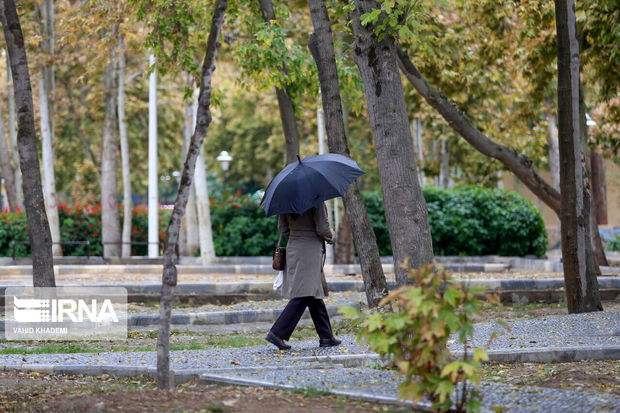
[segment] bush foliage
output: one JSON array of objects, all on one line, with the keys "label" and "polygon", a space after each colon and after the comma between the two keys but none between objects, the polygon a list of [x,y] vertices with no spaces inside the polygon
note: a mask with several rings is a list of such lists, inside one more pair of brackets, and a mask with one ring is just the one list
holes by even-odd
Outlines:
[{"label": "bush foliage", "polygon": [[[475,295],[483,293],[482,289],[470,288],[462,284],[451,281],[445,270],[435,269],[431,266],[427,266],[418,271],[411,271],[410,276],[416,285],[402,287],[392,292],[381,301],[379,308],[366,312],[358,312],[354,307],[345,307],[340,310],[359,327],[357,335],[358,340],[366,341],[373,350],[391,362],[405,378],[399,386],[402,398],[420,401],[427,395],[433,403],[433,407],[439,411],[471,412],[480,410],[480,394],[471,386],[479,384],[481,377],[481,361],[489,359],[483,347],[469,350],[468,342],[473,338],[473,315],[480,313],[481,301]],[[457,349],[463,349],[463,359],[452,359],[447,342],[452,338],[461,345]]]},{"label": "bush foliage", "polygon": [[[480,255],[493,254],[519,256],[530,254],[541,255],[546,252],[547,238],[541,213],[532,203],[515,193],[471,187],[449,190],[427,187],[424,192],[428,207],[434,251],[436,255]],[[224,192],[211,201],[210,207],[215,250],[218,256],[252,256],[271,255],[278,238],[276,217],[266,217],[255,196]],[[78,205],[70,207],[63,204],[59,206],[61,241],[90,241],[91,255],[101,255],[101,221],[100,206]],[[376,191],[364,193],[364,199],[377,239],[381,255],[391,255],[392,253],[381,194]],[[11,241],[28,241],[25,214],[21,212],[12,213],[0,213],[0,256],[11,256]],[[132,241],[146,241],[148,224],[146,208],[135,207],[132,221]],[[165,234],[171,210],[160,210],[160,241],[165,240]],[[85,246],[66,246],[62,247],[65,255],[87,255]],[[30,254],[28,245],[16,245],[16,256],[25,256]],[[146,255],[147,246],[133,246],[133,255]]]},{"label": "bush foliage", "polygon": [[[521,256],[530,254],[540,256],[546,252],[548,242],[542,214],[531,202],[517,193],[503,190],[492,190],[471,186],[448,190],[432,187],[425,187],[423,191],[428,210],[434,253],[439,256],[452,255],[488,255]],[[363,194],[372,225],[376,234],[381,255],[391,255],[392,251],[387,226],[385,222],[382,197],[379,191]]]}]

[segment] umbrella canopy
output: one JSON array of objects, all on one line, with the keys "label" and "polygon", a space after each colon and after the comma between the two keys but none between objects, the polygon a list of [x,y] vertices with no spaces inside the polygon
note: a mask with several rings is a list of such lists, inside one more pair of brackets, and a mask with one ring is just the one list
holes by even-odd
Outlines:
[{"label": "umbrella canopy", "polygon": [[355,179],[364,173],[353,159],[342,155],[334,154],[325,154],[321,155],[309,156],[301,160],[298,155],[298,161],[288,165],[274,177],[268,186],[261,201],[261,205],[265,210],[267,216],[288,213],[294,213],[301,214],[326,200],[341,196]]}]

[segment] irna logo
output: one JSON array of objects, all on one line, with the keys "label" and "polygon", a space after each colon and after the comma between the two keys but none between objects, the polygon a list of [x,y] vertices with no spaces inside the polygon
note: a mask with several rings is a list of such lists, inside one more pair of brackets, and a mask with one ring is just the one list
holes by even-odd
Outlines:
[{"label": "irna logo", "polygon": [[99,306],[96,299],[91,299],[89,303],[83,299],[43,299],[21,298],[13,296],[14,310],[13,314],[15,321],[29,323],[35,322],[40,323],[72,321],[73,322],[82,322],[86,319],[91,322],[118,322],[119,320],[110,299],[105,299]]}]

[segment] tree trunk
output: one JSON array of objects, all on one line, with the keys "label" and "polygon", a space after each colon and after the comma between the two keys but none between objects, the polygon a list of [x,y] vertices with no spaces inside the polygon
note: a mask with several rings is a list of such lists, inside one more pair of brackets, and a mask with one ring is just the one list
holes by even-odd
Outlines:
[{"label": "tree trunk", "polygon": [[442,137],[441,142],[439,181],[440,183],[440,187],[444,189],[449,189],[450,185],[450,153],[449,149],[450,147],[449,142],[446,137]]},{"label": "tree trunk", "polygon": [[397,285],[403,285],[412,281],[408,276],[408,269],[417,268],[432,263],[434,258],[426,205],[418,180],[411,134],[408,121],[401,80],[394,48],[394,39],[387,34],[380,42],[375,34],[376,25],[362,25],[360,19],[362,15],[380,7],[375,0],[356,0],[352,14],[355,39],[354,59],[359,69],[364,86],[369,112],[382,189],[388,227],[394,255],[396,280]]},{"label": "tree trunk", "polygon": [[[322,94],[321,94],[326,120],[329,151],[334,153],[350,156],[345,130],[333,41],[329,18],[325,3],[319,0],[308,0],[314,31],[309,40],[309,48],[317,65]],[[351,221],[354,241],[358,251],[367,300],[369,307],[376,307],[387,292],[387,285],[380,258],[376,240],[358,185],[354,183],[347,190],[343,196],[345,209]]]},{"label": "tree trunk", "polygon": [[24,201],[22,193],[22,180],[19,161],[19,156],[17,142],[17,138],[15,104],[15,99],[9,54],[6,54],[7,74],[7,83],[8,119],[8,132],[10,147],[11,157],[13,163],[12,167],[14,176],[13,181],[17,199],[17,205],[23,212],[24,208]]},{"label": "tree trunk", "polygon": [[100,176],[100,163],[97,159],[92,151],[90,143],[84,132],[83,127],[82,129],[80,118],[77,113],[70,84],[65,80],[64,84],[68,100],[69,108],[76,132],[80,139],[83,145],[85,154],[91,161],[94,167],[96,168]]},{"label": "tree trunk", "polygon": [[169,341],[171,309],[174,289],[177,283],[177,271],[174,261],[175,248],[178,241],[178,235],[191,187],[196,161],[200,153],[205,135],[212,118],[210,113],[211,81],[215,66],[215,57],[220,32],[227,6],[226,0],[217,0],[215,6],[210,32],[208,37],[205,57],[203,62],[196,127],[190,143],[185,163],[183,169],[174,208],[168,225],[167,236],[164,252],[164,268],[162,278],[162,285],[160,311],[160,325],[157,344],[157,379],[159,388],[170,388]]},{"label": "tree trunk", "polygon": [[[41,43],[41,51],[48,61],[40,65],[39,92],[39,98],[42,146],[42,180],[47,213],[53,242],[60,243],[60,227],[58,211],[58,201],[55,188],[54,155],[53,145],[54,135],[54,111],[53,107],[54,85],[54,69],[53,65],[54,49],[54,17],[53,2],[49,0],[44,0],[38,14],[43,39]],[[62,256],[62,247],[58,244],[53,244],[52,249],[55,256]]]},{"label": "tree trunk", "polygon": [[532,161],[526,156],[518,153],[514,150],[491,140],[472,124],[466,116],[444,95],[428,83],[403,50],[397,48],[398,61],[401,69],[413,86],[432,107],[436,109],[454,130],[458,133],[471,145],[482,154],[498,160],[518,177],[535,195],[549,206],[556,214],[560,215],[560,193],[540,177],[532,167]]},{"label": "tree trunk", "polygon": [[559,146],[557,134],[557,130],[555,116],[547,112],[546,116],[548,124],[548,129],[547,138],[548,148],[549,166],[553,188],[560,192],[560,173],[559,150]]},{"label": "tree trunk", "polygon": [[[105,112],[102,137],[101,168],[100,186],[101,190],[101,231],[104,253],[105,257],[120,256],[120,244],[121,238],[117,184],[117,169],[116,110],[117,90],[116,63],[116,51],[113,47],[110,53],[110,62],[104,72]],[[113,29],[118,31],[118,26]]]},{"label": "tree trunk", "polygon": [[130,162],[129,149],[125,116],[125,74],[126,70],[124,36],[119,33],[118,40],[118,114],[120,145],[123,183],[123,207],[122,246],[122,257],[131,257],[131,245],[132,215],[133,211],[132,190],[130,174]]},{"label": "tree trunk", "polygon": [[[289,92],[286,87],[281,88],[275,88],[278,103],[285,141],[286,151],[286,164],[296,161],[296,157],[299,153],[299,136],[293,102]],[[269,24],[276,19],[274,10],[272,0],[259,0],[260,5],[263,18]],[[281,71],[286,72],[286,67],[282,63]]]},{"label": "tree trunk", "polygon": [[23,188],[33,264],[33,287],[54,287],[55,283],[53,267],[52,240],[46,213],[40,174],[33,106],[31,84],[29,74],[23,34],[13,0],[4,0],[0,6],[0,14],[11,66],[14,86],[18,125],[17,142],[19,149],[20,163],[23,179]]},{"label": "tree trunk", "polygon": [[11,158],[8,144],[6,138],[4,127],[4,117],[3,117],[0,104],[0,168],[1,174],[4,179],[9,211],[14,212],[18,208],[17,193],[14,179],[15,175],[13,167],[11,163]]},{"label": "tree trunk", "polygon": [[419,118],[414,118],[411,123],[411,127],[414,141],[414,150],[417,157],[419,169],[418,177],[419,177],[420,186],[424,187],[426,183],[425,175],[423,170],[424,166],[424,145],[423,141],[422,136],[423,129],[422,124]]},{"label": "tree trunk", "polygon": [[355,258],[353,244],[353,237],[350,220],[347,213],[342,213],[337,230],[337,234],[335,246],[335,264],[351,264],[355,263]]},{"label": "tree trunk", "polygon": [[592,150],[590,153],[590,160],[595,209],[597,221],[599,225],[607,225],[608,223],[606,199],[607,201],[606,190],[605,161],[602,155],[596,150]]},{"label": "tree trunk", "polygon": [[580,131],[580,106],[579,53],[573,0],[555,0],[557,38],[558,68],[558,129],[559,133],[561,205],[561,221],[562,253],[568,312],[575,313],[602,310],[596,276],[589,268],[594,260],[588,252],[591,245],[589,237],[589,202],[585,193],[584,183],[586,177],[584,148]]},{"label": "tree trunk", "polygon": [[158,155],[157,122],[157,71],[155,66],[156,62],[154,54],[149,54],[149,64],[152,70],[149,76],[149,94],[148,117],[148,217],[148,233],[147,237],[148,245],[148,258],[157,258],[159,255],[159,247],[160,243],[159,234],[159,206],[158,187],[159,183],[158,174]]},{"label": "tree trunk", "polygon": [[[195,193],[195,186],[194,190],[190,190],[184,218],[186,230],[186,254],[193,257],[199,250],[198,226],[197,219]],[[182,152],[182,162],[186,161],[185,160],[193,132],[194,126],[194,113],[193,102],[188,99],[185,103],[184,132],[184,146]],[[191,88],[193,87],[193,82],[190,75],[188,76],[187,86]]]},{"label": "tree trunk", "polygon": [[[210,211],[210,204],[207,184],[206,169],[204,154],[204,150],[201,148],[196,161],[194,176],[194,183],[198,221],[198,235],[200,247],[201,260],[203,265],[207,265],[216,260],[212,233]],[[197,121],[198,102],[195,100],[193,113]]]}]

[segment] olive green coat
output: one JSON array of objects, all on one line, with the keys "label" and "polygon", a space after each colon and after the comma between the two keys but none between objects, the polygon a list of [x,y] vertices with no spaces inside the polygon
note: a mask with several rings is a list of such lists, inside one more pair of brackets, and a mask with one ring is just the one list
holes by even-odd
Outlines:
[{"label": "olive green coat", "polygon": [[301,215],[284,214],[279,216],[278,227],[283,236],[288,238],[288,243],[286,249],[286,265],[283,273],[282,296],[286,298],[291,298],[312,296],[316,298],[324,298],[325,294],[323,288],[322,279],[324,279],[323,270],[323,240],[329,243],[333,242],[333,234],[330,228],[325,204],[321,203],[317,207],[313,208]]}]

